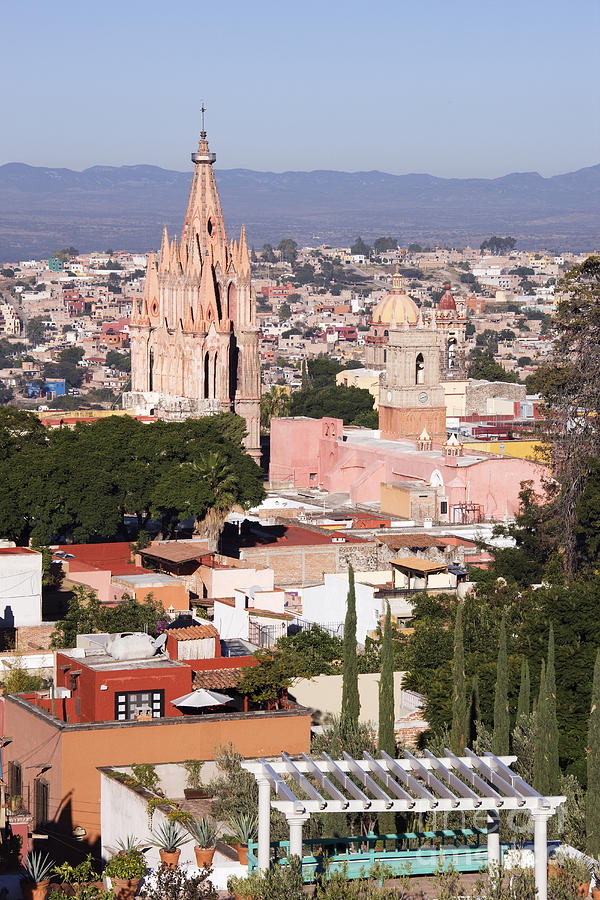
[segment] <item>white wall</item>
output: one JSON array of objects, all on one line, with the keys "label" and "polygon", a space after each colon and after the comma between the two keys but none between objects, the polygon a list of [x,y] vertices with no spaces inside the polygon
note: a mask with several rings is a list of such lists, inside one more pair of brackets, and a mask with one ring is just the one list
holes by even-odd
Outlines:
[{"label": "white wall", "polygon": [[[339,715],[341,711],[342,685],[343,675],[324,675],[309,679],[296,679],[290,688],[290,694],[298,703],[313,710],[317,710],[326,715]],[[379,714],[378,699],[380,673],[365,673],[358,675],[360,703],[360,721],[377,723]],[[412,710],[412,705],[407,708],[403,703],[402,681],[404,672],[394,672],[394,698],[395,720]]]},{"label": "white wall", "polygon": [[17,550],[13,553],[9,552],[0,554],[0,627],[39,626],[42,620],[41,591],[42,565],[42,556],[40,552],[29,551],[24,553]]},{"label": "white wall", "polygon": [[[244,594],[239,592],[242,599],[235,608],[216,599],[214,601],[213,623],[219,634],[222,639],[227,639],[240,638],[244,640],[248,640],[248,614],[244,606]],[[237,598],[238,592],[235,593]]]},{"label": "white wall", "polygon": [[[324,574],[324,584],[303,588],[301,592],[302,600],[302,618],[319,625],[344,622],[346,614],[348,587],[348,574],[339,574]],[[374,598],[375,588],[371,585],[355,582],[357,622],[357,643],[364,645],[367,633],[376,629],[382,611],[381,601]]]}]

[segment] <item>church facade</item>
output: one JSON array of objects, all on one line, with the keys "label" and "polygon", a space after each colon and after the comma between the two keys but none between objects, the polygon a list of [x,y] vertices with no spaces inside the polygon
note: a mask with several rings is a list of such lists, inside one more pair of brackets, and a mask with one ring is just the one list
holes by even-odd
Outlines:
[{"label": "church facade", "polygon": [[192,154],[194,169],[187,210],[180,242],[175,237],[170,241],[165,227],[158,260],[153,252],[149,253],[144,294],[141,303],[134,302],[130,327],[131,347],[131,391],[123,396],[123,407],[168,420],[179,420],[233,410],[246,421],[246,450],[256,461],[260,462],[260,368],[255,300],[251,286],[251,268],[244,227],[238,241],[228,242],[213,169],[216,156],[210,150],[203,130],[197,152]]}]

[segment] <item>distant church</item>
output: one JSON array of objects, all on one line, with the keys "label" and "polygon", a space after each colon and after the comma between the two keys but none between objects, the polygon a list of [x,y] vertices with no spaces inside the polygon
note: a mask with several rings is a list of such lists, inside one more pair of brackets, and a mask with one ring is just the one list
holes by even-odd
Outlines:
[{"label": "distant church", "polygon": [[246,420],[246,449],[256,461],[260,461],[260,369],[255,300],[252,292],[250,259],[243,225],[239,242],[228,243],[213,168],[216,156],[211,152],[203,129],[197,152],[191,154],[194,168],[186,216],[179,245],[176,236],[170,244],[164,227],[158,264],[153,252],[149,253],[144,294],[141,303],[134,302],[130,327],[132,363],[132,388],[123,398],[123,407],[169,420],[179,420],[232,410]]},{"label": "distant church", "polygon": [[402,439],[417,440],[424,435],[438,444],[446,441],[446,415],[445,392],[441,381],[465,378],[466,315],[459,310],[447,284],[437,307],[427,317],[403,289],[401,275],[397,272],[393,275],[391,291],[374,307],[365,353],[367,367],[384,370],[380,384],[379,407],[379,426],[382,439]]}]

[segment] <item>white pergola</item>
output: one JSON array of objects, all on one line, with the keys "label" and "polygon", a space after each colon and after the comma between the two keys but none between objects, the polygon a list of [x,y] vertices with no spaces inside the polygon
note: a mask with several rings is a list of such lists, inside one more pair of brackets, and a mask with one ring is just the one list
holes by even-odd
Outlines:
[{"label": "white pergola", "polygon": [[[406,749],[402,758],[395,760],[383,751],[377,759],[365,751],[360,761],[343,752],[343,759],[333,760],[325,752],[319,760],[304,753],[295,760],[282,751],[281,760],[269,761],[262,758],[244,761],[241,766],[255,776],[259,789],[258,812],[258,869],[264,872],[270,865],[270,807],[285,814],[290,830],[290,855],[302,856],[302,831],[304,823],[315,813],[383,812],[418,813],[438,812],[487,811],[488,832],[487,847],[488,866],[500,866],[499,812],[512,810],[529,811],[534,821],[535,884],[537,900],[547,900],[547,820],[566,799],[562,796],[544,797],[508,767],[517,759],[513,756],[498,757],[490,753],[480,756],[467,749],[464,757],[458,757],[446,748],[444,757],[436,757],[426,749],[424,757],[418,758]],[[298,787],[301,797],[294,793]],[[271,799],[271,791],[277,799]]]}]

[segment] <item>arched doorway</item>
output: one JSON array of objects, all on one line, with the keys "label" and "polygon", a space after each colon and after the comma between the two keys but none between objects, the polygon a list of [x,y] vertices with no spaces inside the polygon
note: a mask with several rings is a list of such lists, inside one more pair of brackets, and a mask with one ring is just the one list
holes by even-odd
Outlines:
[{"label": "arched doorway", "polygon": [[415,369],[415,384],[424,384],[425,378],[425,373],[424,358],[422,353],[419,353],[416,358]]}]

